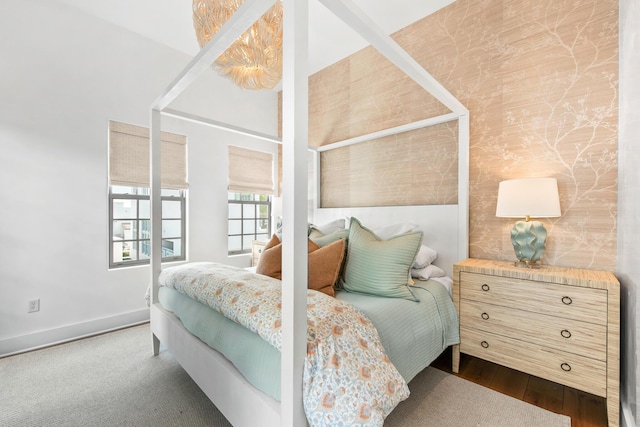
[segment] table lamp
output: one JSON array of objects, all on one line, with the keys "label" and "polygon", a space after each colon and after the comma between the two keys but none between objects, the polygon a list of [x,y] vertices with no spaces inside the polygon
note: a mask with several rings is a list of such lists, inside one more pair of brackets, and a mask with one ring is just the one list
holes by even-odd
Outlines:
[{"label": "table lamp", "polygon": [[511,239],[517,259],[516,266],[534,268],[540,267],[539,260],[544,251],[547,232],[543,225],[540,221],[532,221],[531,218],[545,218],[561,216],[557,182],[556,178],[528,178],[502,181],[499,185],[496,213],[496,217],[519,218],[524,220],[517,221],[511,231]]}]

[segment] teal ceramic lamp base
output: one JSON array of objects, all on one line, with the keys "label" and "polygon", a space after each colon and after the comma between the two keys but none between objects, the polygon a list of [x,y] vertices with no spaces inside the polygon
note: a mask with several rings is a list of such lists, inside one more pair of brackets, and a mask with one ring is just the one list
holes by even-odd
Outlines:
[{"label": "teal ceramic lamp base", "polygon": [[511,240],[518,260],[515,264],[520,267],[537,268],[540,266],[539,260],[545,250],[545,244],[547,232],[541,222],[537,221],[517,221],[511,232]]}]

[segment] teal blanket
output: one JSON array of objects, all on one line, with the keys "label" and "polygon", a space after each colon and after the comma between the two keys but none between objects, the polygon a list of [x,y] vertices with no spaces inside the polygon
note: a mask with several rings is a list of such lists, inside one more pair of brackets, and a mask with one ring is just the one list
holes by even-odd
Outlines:
[{"label": "teal blanket", "polygon": [[[420,298],[419,302],[393,298],[385,298],[338,291],[335,297],[353,305],[369,318],[378,331],[387,355],[407,383],[440,355],[448,346],[459,342],[458,321],[454,306],[448,293],[440,283],[431,281],[420,282],[413,288]],[[196,301],[173,289],[160,286],[158,298],[163,307],[172,312],[181,320],[186,329],[233,362],[237,369],[257,388],[276,399],[280,400],[280,352],[257,335],[223,316],[203,303]]]}]

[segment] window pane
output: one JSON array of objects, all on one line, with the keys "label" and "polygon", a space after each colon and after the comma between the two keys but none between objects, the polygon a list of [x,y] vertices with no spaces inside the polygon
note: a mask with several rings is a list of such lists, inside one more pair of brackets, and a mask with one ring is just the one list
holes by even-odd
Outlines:
[{"label": "window pane", "polygon": [[243,238],[243,249],[246,250],[250,250],[252,247],[252,241],[255,240],[255,239],[254,235],[245,235]]},{"label": "window pane", "polygon": [[138,238],[143,239],[150,239],[151,237],[151,221],[149,220],[140,220],[139,234]]},{"label": "window pane", "polygon": [[137,194],[137,188],[135,187],[121,186],[112,186],[111,189],[112,194],[128,194],[133,195]]},{"label": "window pane", "polygon": [[242,205],[234,203],[230,203],[229,206],[229,218],[241,218],[242,209]]},{"label": "window pane", "polygon": [[126,199],[113,199],[113,219],[136,218],[137,214],[136,204],[136,200]]},{"label": "window pane", "polygon": [[121,221],[115,220],[117,221],[113,221],[113,236],[114,240],[131,240],[135,239],[136,233],[136,221],[129,220]]},{"label": "window pane", "polygon": [[150,240],[144,240],[139,242],[140,246],[139,257],[140,260],[145,260],[150,259],[151,255],[151,245]]},{"label": "window pane", "polygon": [[258,234],[256,240],[267,241],[269,240],[269,235],[267,234]]},{"label": "window pane", "polygon": [[135,242],[129,242],[128,244],[130,251],[130,260],[133,261],[143,258],[139,258],[138,249],[138,242],[134,241]]},{"label": "window pane", "polygon": [[241,246],[242,240],[240,236],[229,236],[228,238],[228,242],[229,252],[233,251],[234,252],[242,250]]},{"label": "window pane", "polygon": [[151,217],[150,210],[150,200],[139,200],[138,203],[139,214],[139,218],[148,219]]},{"label": "window pane", "polygon": [[243,223],[244,228],[243,229],[243,234],[253,234],[256,232],[255,227],[255,220],[244,220]]},{"label": "window pane", "polygon": [[269,220],[267,219],[260,219],[258,220],[257,221],[257,228],[256,232],[261,233],[268,233],[269,231]]},{"label": "window pane", "polygon": [[162,218],[181,218],[181,201],[170,201],[162,200]]},{"label": "window pane", "polygon": [[269,206],[267,205],[259,205],[257,206],[258,212],[258,218],[268,218],[269,216]]},{"label": "window pane", "polygon": [[243,217],[246,219],[255,218],[256,216],[255,217],[256,206],[252,204],[245,204],[247,205],[243,205]]},{"label": "window pane", "polygon": [[229,223],[229,230],[228,234],[231,235],[241,234],[242,233],[241,222],[240,220],[230,220]]},{"label": "window pane", "polygon": [[182,190],[172,189],[161,189],[161,196],[172,197],[179,197],[181,196],[180,191]]},{"label": "window pane", "polygon": [[162,239],[162,254],[163,258],[170,257],[177,257],[182,255],[181,243],[180,239]]},{"label": "window pane", "polygon": [[172,238],[181,236],[181,220],[162,220],[162,238]]},{"label": "window pane", "polygon": [[113,246],[113,262],[116,263],[132,260],[132,255],[131,247],[133,242],[114,241]]}]

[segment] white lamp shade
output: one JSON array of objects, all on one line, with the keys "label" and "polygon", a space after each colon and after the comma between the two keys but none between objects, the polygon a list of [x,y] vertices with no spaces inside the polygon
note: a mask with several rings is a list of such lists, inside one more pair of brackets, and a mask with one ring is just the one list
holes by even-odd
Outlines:
[{"label": "white lamp shade", "polygon": [[527,178],[525,179],[515,179],[500,182],[499,186],[496,213],[496,217],[523,218],[527,216],[534,218],[561,217],[561,212],[556,178]]}]

